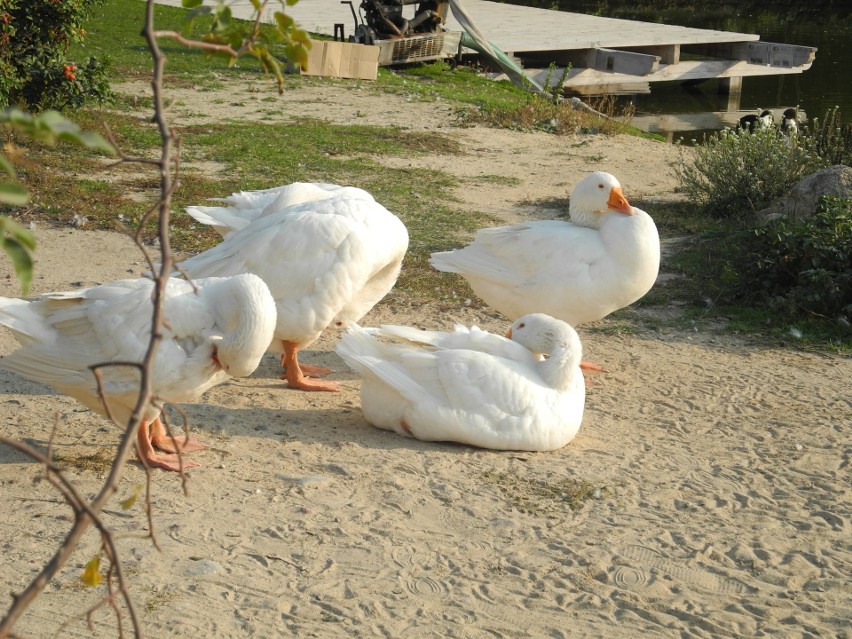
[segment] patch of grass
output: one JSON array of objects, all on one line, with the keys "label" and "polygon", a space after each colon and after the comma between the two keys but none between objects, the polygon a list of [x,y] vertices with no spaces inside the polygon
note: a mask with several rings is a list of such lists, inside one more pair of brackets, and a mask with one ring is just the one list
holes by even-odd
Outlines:
[{"label": "patch of grass", "polygon": [[677,237],[702,233],[718,226],[715,221],[690,202],[674,201],[667,202],[657,201],[647,201],[639,199],[629,199],[632,205],[649,213],[653,218],[661,237]]},{"label": "patch of grass", "polygon": [[145,614],[150,614],[158,610],[175,599],[175,594],[172,592],[159,590],[149,587],[147,590],[147,596],[145,599],[144,608]]},{"label": "patch of grass", "polygon": [[814,316],[805,316],[793,319],[780,315],[777,310],[754,299],[746,300],[734,298],[733,287],[738,277],[732,260],[742,249],[735,232],[728,228],[716,227],[684,243],[669,259],[668,268],[684,276],[651,290],[663,300],[679,299],[686,303],[680,325],[690,324],[700,329],[723,325],[726,333],[747,334],[769,344],[787,346],[809,350],[852,353],[852,329],[842,321]]},{"label": "patch of grass", "polygon": [[432,64],[414,65],[398,70],[380,69],[377,87],[383,91],[402,95],[422,101],[445,101],[460,108],[460,114],[473,113],[477,111],[508,110],[526,100],[531,94],[507,81],[493,81],[481,76],[470,67],[459,67],[452,69],[445,63],[440,61]]},{"label": "patch of grass", "polygon": [[482,123],[491,126],[520,130],[538,130],[561,135],[580,133],[628,134],[663,139],[643,132],[629,125],[632,116],[632,105],[619,108],[614,99],[601,98],[589,105],[593,111],[576,108],[570,100],[555,101],[547,97],[523,91],[508,103],[494,101],[481,104],[478,109],[463,112],[462,117],[464,121]]},{"label": "patch of grass", "polygon": [[[367,190],[405,222],[411,235],[410,249],[398,288],[416,297],[430,298],[436,286],[446,286],[446,276],[435,271],[427,262],[431,252],[449,249],[470,238],[477,228],[498,221],[482,213],[455,209],[452,193],[457,178],[439,171],[420,169],[390,169],[378,163],[377,157],[463,153],[458,141],[446,135],[388,127],[333,125],[306,118],[291,126],[261,122],[194,125],[181,129],[183,165],[179,187],[173,195],[172,244],[175,250],[196,253],[219,243],[219,235],[183,214],[184,207],[240,190],[260,189],[296,181],[321,181],[355,185]],[[104,159],[66,144],[49,148],[21,138],[33,165],[19,170],[19,177],[32,194],[32,205],[15,212],[24,220],[69,225],[76,215],[88,218],[85,228],[132,231],[159,194],[159,175],[154,167],[120,165],[100,174],[105,165]],[[154,125],[115,111],[93,110],[80,113],[79,122],[86,128],[103,131],[105,123],[126,155],[153,157],[161,144]],[[193,170],[191,162],[213,158],[224,167],[220,176],[210,177]],[[469,287],[460,281],[453,287],[469,298]],[[157,226],[152,219],[145,235],[152,239]]]},{"label": "patch of grass", "polygon": [[62,467],[67,468],[73,468],[77,470],[90,471],[96,473],[102,473],[108,471],[111,467],[115,459],[115,449],[111,447],[98,447],[95,449],[88,448],[88,452],[84,454],[77,454],[69,451],[55,452],[53,456],[53,461]]},{"label": "patch of grass", "polygon": [[520,179],[512,176],[500,175],[482,175],[468,178],[468,182],[473,182],[489,184],[495,184],[507,186],[519,186],[522,182]]},{"label": "patch of grass", "polygon": [[521,512],[534,515],[552,515],[562,513],[566,510],[574,511],[579,510],[588,499],[599,499],[610,496],[611,491],[604,487],[597,487],[585,480],[565,478],[554,481],[521,477],[514,473],[485,471],[482,475],[483,480],[496,486],[512,505]]},{"label": "patch of grass", "polygon": [[[70,55],[83,59],[91,55],[108,58],[112,61],[111,74],[113,80],[150,79],[152,64],[151,56],[141,32],[146,10],[145,3],[134,0],[109,0],[92,9],[93,19],[87,26],[87,36],[84,42],[71,47]],[[239,75],[250,74],[259,78],[264,78],[260,64],[251,57],[242,58],[234,67],[228,68],[221,57],[215,57],[197,50],[191,50],[169,39],[160,39],[159,44],[167,59],[166,72],[169,84],[179,77],[194,84],[202,85],[208,82],[221,82],[209,72],[215,71],[233,79]],[[172,30],[180,32],[183,28],[187,11],[180,8],[155,5],[155,27],[159,30]],[[199,18],[189,36],[197,39],[209,26],[210,18]]]},{"label": "patch of grass", "polygon": [[636,333],[635,324],[632,318],[633,312],[627,313],[622,309],[608,316],[606,322],[594,323],[582,327],[584,332],[602,335],[632,335]]}]

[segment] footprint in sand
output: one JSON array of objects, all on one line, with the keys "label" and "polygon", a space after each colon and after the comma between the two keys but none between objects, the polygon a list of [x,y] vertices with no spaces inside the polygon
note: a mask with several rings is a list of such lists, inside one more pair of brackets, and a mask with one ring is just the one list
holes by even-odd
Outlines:
[{"label": "footprint in sand", "polygon": [[618,553],[623,557],[634,562],[640,566],[619,565],[614,572],[613,578],[617,586],[628,589],[635,589],[640,588],[647,584],[650,580],[649,572],[658,571],[668,575],[691,587],[728,594],[746,594],[754,590],[737,580],[718,576],[707,570],[683,565],[676,561],[668,558],[654,550],[646,547],[635,545],[631,545],[624,548]]}]

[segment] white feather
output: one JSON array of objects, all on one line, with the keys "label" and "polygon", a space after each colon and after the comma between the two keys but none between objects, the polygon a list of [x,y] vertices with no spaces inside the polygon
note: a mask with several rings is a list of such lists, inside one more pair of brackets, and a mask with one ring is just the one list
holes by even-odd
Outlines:
[{"label": "white feather", "polygon": [[[433,254],[430,261],[437,270],[459,273],[468,281],[476,294],[491,306],[512,320],[532,312],[543,312],[574,325],[599,319],[638,300],[652,287],[658,274],[660,259],[659,237],[653,220],[644,211],[628,205],[621,194],[620,184],[611,174],[598,172],[584,178],[572,191],[570,202],[571,221],[549,220],[480,230],[471,244],[461,249]],[[617,211],[607,204],[613,192],[618,193],[627,209]]]},{"label": "white feather", "polygon": [[[191,277],[203,277],[254,273],[266,282],[276,302],[278,319],[274,337],[269,346],[271,352],[282,352],[284,340],[303,347],[314,341],[323,329],[333,324],[345,325],[362,317],[387,294],[396,281],[408,244],[408,233],[402,222],[364,190],[327,184],[297,183],[273,189],[235,194],[225,200],[231,206],[220,209],[205,207],[202,212],[191,207],[190,214],[205,223],[212,219],[229,229],[222,243],[180,264]],[[233,221],[236,216],[245,223],[240,229]]]},{"label": "white feather", "polygon": [[[0,359],[0,368],[52,387],[77,399],[96,412],[105,414],[90,366],[115,362],[142,363],[148,346],[152,319],[154,283],[151,279],[122,280],[79,291],[48,293],[30,301],[0,297],[0,324],[10,329],[22,347]],[[188,401],[232,376],[247,376],[257,367],[272,336],[276,319],[274,301],[264,282],[254,275],[196,280],[197,292],[190,283],[177,279],[169,279],[164,298],[164,335],[153,364],[152,379],[155,403],[147,408],[145,418],[150,421],[159,413],[158,403]],[[140,379],[138,368],[131,366],[104,366],[101,370],[111,411],[121,423],[128,419],[136,403]],[[215,352],[222,368],[212,360]]]},{"label": "white feather", "polygon": [[[582,350],[577,334],[569,325],[542,314],[521,317],[513,326],[513,341],[475,328],[468,330],[458,327],[454,332],[420,331],[406,327],[384,326],[377,329],[363,329],[354,324],[342,339],[336,350],[348,364],[362,375],[361,402],[366,419],[377,427],[427,441],[453,441],[492,449],[544,451],[565,446],[576,435],[581,423],[584,409],[585,387],[579,364]],[[382,337],[402,338],[404,343],[387,343]]]}]

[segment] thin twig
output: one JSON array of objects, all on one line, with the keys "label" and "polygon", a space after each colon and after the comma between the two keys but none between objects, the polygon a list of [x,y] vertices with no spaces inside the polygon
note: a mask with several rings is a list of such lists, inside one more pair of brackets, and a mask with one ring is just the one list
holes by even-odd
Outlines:
[{"label": "thin twig", "polygon": [[[129,157],[119,147],[108,126],[106,134],[121,158],[110,166],[127,163],[156,166],[160,173],[160,201],[142,216],[134,238],[150,267],[154,284],[152,317],[149,343],[142,362],[111,362],[92,366],[98,393],[108,419],[116,423],[104,385],[101,368],[108,366],[132,366],[140,370],[139,392],[137,400],[126,424],[117,424],[124,429],[112,465],[100,490],[91,501],[85,500],[60,467],[52,461],[54,438],[60,422],[56,414],[46,455],[19,441],[0,435],[0,444],[11,446],[43,464],[46,478],[75,513],[73,525],[54,555],[20,594],[12,594],[12,603],[5,617],[0,620],[0,639],[13,638],[12,629],[31,603],[65,565],[90,526],[94,525],[101,534],[101,549],[111,563],[107,573],[107,596],[84,613],[91,629],[93,614],[107,603],[113,610],[117,619],[119,637],[123,637],[122,617],[117,592],[126,605],[135,636],[141,639],[142,629],[126,584],[120,559],[113,534],[101,519],[105,504],[116,493],[131,447],[138,447],[137,434],[143,419],[156,404],[151,375],[165,325],[163,304],[168,280],[175,267],[169,236],[171,202],[180,167],[181,140],[176,132],[167,126],[162,88],[166,58],[157,44],[157,38],[170,38],[187,47],[228,54],[235,58],[251,51],[260,36],[261,18],[269,0],[258,3],[251,36],[237,50],[230,46],[189,40],[174,31],[154,31],[155,0],[146,0],[145,23],[142,32],[154,61],[152,80],[154,114],[152,121],[157,125],[161,140],[160,158]],[[141,239],[145,226],[155,213],[158,214],[158,235],[161,257],[159,272]],[[146,512],[152,544],[159,550],[154,531],[151,496],[152,474],[144,462],[146,478]],[[181,477],[186,491],[186,481],[179,449]],[[184,430],[189,433],[187,415],[178,409],[184,420]],[[112,577],[119,583],[117,591]]]}]

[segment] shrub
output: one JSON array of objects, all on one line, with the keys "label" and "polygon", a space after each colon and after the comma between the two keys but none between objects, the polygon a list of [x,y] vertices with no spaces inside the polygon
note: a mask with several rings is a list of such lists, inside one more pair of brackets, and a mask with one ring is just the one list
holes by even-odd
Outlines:
[{"label": "shrub", "polygon": [[767,206],[773,199],[784,194],[802,178],[829,164],[816,154],[813,139],[803,136],[788,138],[772,129],[757,130],[753,133],[726,130],[705,137],[703,145],[697,146],[694,161],[690,164],[684,160],[674,167],[681,189],[693,202],[714,217],[725,218],[749,215]]},{"label": "shrub", "polygon": [[813,140],[815,150],[828,164],[833,165],[843,164],[852,166],[852,123],[842,123],[841,116],[838,106],[828,110],[822,120],[814,118],[812,127],[806,132]]},{"label": "shrub", "polygon": [[742,263],[737,266],[739,280],[736,288],[740,297],[753,299],[756,293],[758,301],[769,303],[772,308],[787,315],[797,315],[803,312],[831,318],[843,317],[848,322],[852,315],[852,199],[823,197],[816,214],[800,223],[784,219],[747,233],[741,256]]},{"label": "shrub", "polygon": [[92,57],[85,61],[70,60],[67,56],[70,45],[85,38],[86,32],[83,26],[93,8],[104,0],[0,0],[0,110],[11,105],[33,112],[55,109],[78,108],[88,100],[104,101],[110,94],[105,63]]}]

